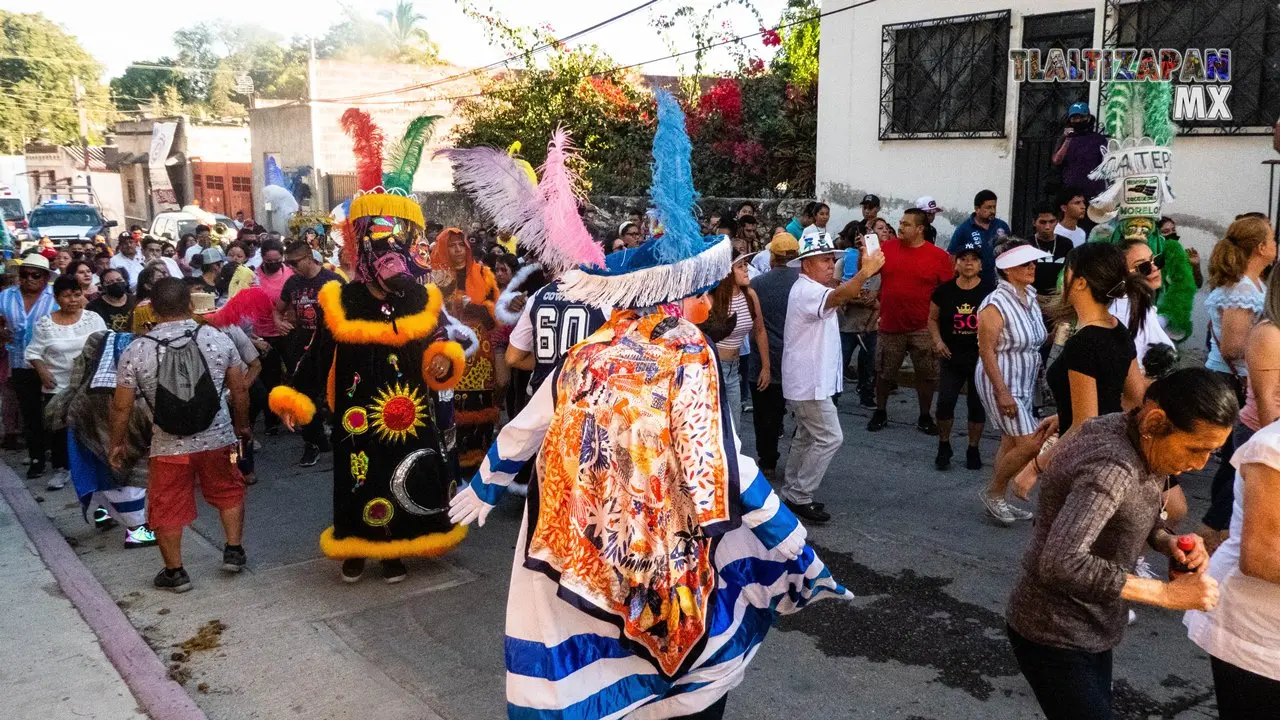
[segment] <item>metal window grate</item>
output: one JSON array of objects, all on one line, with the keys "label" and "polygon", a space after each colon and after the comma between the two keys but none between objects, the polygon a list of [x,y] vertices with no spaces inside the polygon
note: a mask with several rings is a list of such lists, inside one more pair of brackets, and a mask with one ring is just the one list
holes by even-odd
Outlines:
[{"label": "metal window grate", "polygon": [[242,176],[232,176],[232,190],[239,192],[251,192],[251,183],[250,178]]},{"label": "metal window grate", "polygon": [[224,181],[222,176],[214,175],[206,175],[205,178],[206,188],[210,190],[224,190]]},{"label": "metal window grate", "polygon": [[1270,134],[1272,125],[1280,114],[1280,5],[1273,0],[1217,0],[1210,2],[1195,0],[1106,0],[1104,43],[1105,47],[1172,48],[1184,51],[1188,48],[1231,48],[1231,93],[1228,103],[1234,118],[1230,121],[1212,121],[1178,122],[1181,134],[1249,135]]},{"label": "metal window grate", "polygon": [[884,139],[1005,137],[1010,11],[1001,11],[943,18],[883,26],[879,138]]}]

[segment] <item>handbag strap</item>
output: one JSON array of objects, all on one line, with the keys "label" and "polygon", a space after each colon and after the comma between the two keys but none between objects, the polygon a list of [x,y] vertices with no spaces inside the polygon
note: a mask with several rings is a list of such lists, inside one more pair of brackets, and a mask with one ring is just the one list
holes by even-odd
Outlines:
[{"label": "handbag strap", "polygon": [[1232,375],[1239,381],[1243,377],[1237,370],[1234,362],[1223,353],[1220,342],[1214,329],[1212,319],[1209,323],[1209,332],[1212,342],[1218,346],[1220,355],[1228,367]]}]

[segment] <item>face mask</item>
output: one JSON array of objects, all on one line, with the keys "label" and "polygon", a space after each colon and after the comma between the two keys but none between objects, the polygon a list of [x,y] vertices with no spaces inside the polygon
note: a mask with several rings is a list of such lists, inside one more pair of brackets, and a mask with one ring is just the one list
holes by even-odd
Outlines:
[{"label": "face mask", "polygon": [[104,291],[107,296],[115,298],[119,298],[126,295],[128,287],[127,283],[123,281],[108,283],[104,288]]},{"label": "face mask", "polygon": [[280,271],[283,265],[283,261],[274,261],[272,262],[263,262],[262,267],[265,273],[270,274],[274,274]]}]

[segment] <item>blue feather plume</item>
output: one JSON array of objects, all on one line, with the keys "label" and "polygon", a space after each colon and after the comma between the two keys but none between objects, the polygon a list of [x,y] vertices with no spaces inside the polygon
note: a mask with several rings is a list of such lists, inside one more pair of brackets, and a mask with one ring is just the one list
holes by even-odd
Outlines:
[{"label": "blue feather plume", "polygon": [[699,194],[694,190],[691,166],[691,143],[687,133],[685,116],[674,96],[668,91],[659,89],[656,94],[658,125],[653,144],[652,181],[649,193],[651,202],[657,208],[664,231],[662,237],[653,240],[653,255],[658,262],[667,264],[693,257],[704,247],[699,225],[692,211]]},{"label": "blue feather plume", "polygon": [[286,182],[282,171],[272,156],[266,156],[264,172],[264,185],[274,185],[287,188]]}]

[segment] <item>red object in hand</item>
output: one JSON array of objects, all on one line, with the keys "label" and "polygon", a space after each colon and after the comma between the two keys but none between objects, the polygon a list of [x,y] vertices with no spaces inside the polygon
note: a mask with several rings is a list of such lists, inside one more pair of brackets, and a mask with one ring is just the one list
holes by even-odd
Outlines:
[{"label": "red object in hand", "polygon": [[[1169,576],[1171,580],[1179,576],[1193,572],[1193,570],[1185,564],[1171,557],[1169,564]],[[1178,537],[1176,542],[1177,548],[1185,554],[1188,554],[1194,550],[1196,546],[1194,534],[1183,535]]]}]

